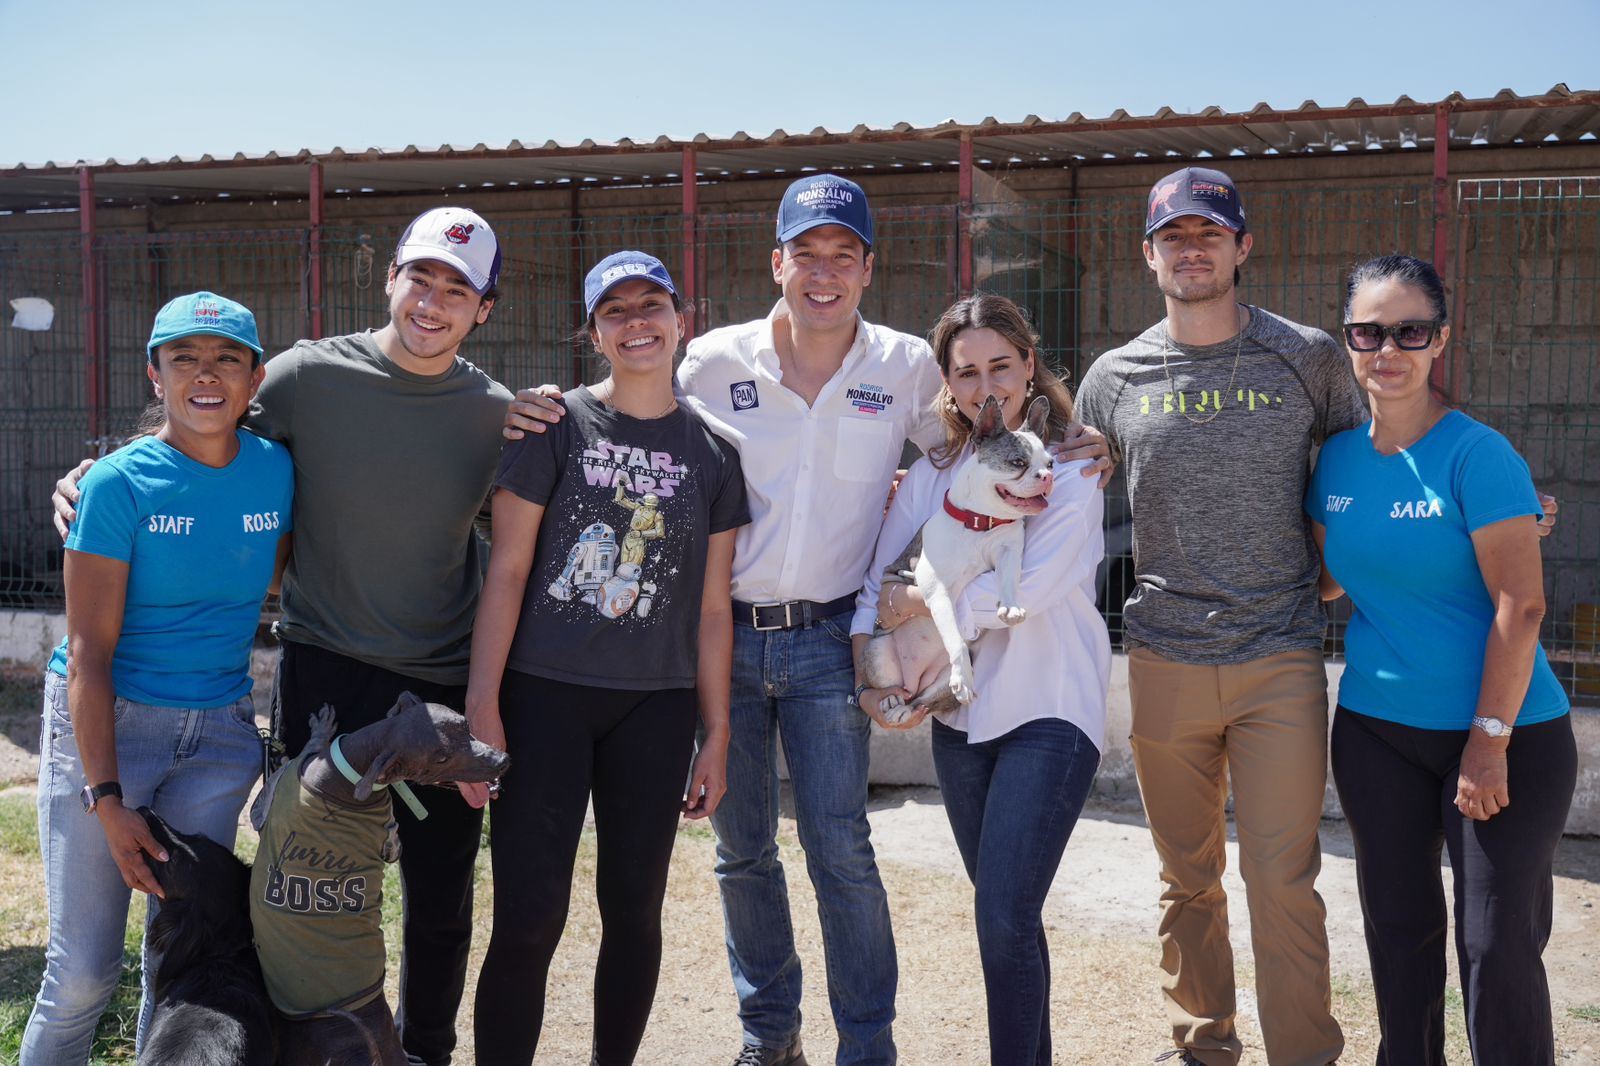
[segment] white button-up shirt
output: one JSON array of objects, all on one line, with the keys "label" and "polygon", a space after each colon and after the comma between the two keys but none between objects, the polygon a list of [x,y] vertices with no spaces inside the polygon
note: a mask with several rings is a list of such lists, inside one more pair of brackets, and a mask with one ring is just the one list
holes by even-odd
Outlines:
[{"label": "white button-up shirt", "polygon": [[823,386],[812,405],[783,385],[773,327],[789,313],[781,299],[767,318],[715,330],[692,341],[676,375],[681,400],[740,453],[752,520],[737,532],[731,594],[750,604],[807,599],[824,603],[859,590],[871,559],[890,486],[907,438],[926,450],[943,440],[933,405],[942,381],[929,346],[922,339],[857,319],[856,336],[839,370]]}]

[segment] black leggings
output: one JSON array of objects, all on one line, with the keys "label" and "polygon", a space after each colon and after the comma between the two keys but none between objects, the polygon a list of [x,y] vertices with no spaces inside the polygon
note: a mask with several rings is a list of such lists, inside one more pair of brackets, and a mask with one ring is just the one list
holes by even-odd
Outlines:
[{"label": "black leggings", "polygon": [[1515,729],[1507,754],[1509,806],[1486,822],[1469,820],[1454,807],[1461,752],[1468,732],[1418,729],[1338,708],[1331,739],[1332,770],[1354,843],[1358,881],[1381,1034],[1377,1066],[1439,1066],[1443,1065],[1446,911],[1440,868],[1441,845],[1448,848],[1454,883],[1457,951],[1469,1040],[1475,1063],[1545,1066],[1554,1062],[1551,1010],[1542,956],[1552,923],[1552,863],[1575,787],[1577,759],[1569,716]]},{"label": "black leggings", "polygon": [[596,896],[603,926],[594,987],[594,1063],[609,1066],[633,1063],[653,1001],[661,958],[660,917],[670,857],[693,748],[697,711],[695,690],[630,691],[572,685],[507,671],[501,694],[502,718],[512,764],[490,813],[494,893],[493,930],[477,988],[474,1016],[476,1060],[480,1066],[529,1066],[542,1029],[548,968],[566,922],[576,852],[592,790],[597,842]]}]

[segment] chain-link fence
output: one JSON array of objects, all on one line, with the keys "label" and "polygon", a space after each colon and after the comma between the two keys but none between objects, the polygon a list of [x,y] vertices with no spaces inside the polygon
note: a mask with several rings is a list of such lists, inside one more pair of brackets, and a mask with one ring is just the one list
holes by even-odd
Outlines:
[{"label": "chain-link fence", "polygon": [[[315,309],[325,335],[376,327],[385,320],[384,280],[397,231],[346,225],[301,229],[98,237],[95,246],[98,359],[88,355],[81,243],[78,236],[0,239],[0,294],[45,296],[57,309],[49,332],[0,331],[0,385],[8,396],[0,436],[0,605],[45,607],[60,604],[60,553],[45,501],[58,474],[96,447],[92,425],[111,437],[126,431],[148,396],[141,354],[151,318],[165,298],[207,287],[243,301],[256,312],[269,351],[310,332]],[[1595,680],[1600,508],[1600,436],[1592,407],[1597,346],[1600,178],[1460,182],[1448,263],[1457,333],[1446,381],[1458,404],[1507,434],[1532,464],[1537,481],[1562,501],[1562,522],[1545,550],[1551,607],[1546,643],[1576,692]],[[1069,200],[894,206],[877,211],[876,266],[861,309],[868,319],[921,335],[960,290],[965,272],[974,287],[1008,295],[1029,311],[1045,340],[1045,355],[1075,382],[1096,356],[1140,332],[1164,313],[1141,252],[1143,198],[1123,195]],[[582,279],[588,267],[610,251],[633,246],[661,255],[692,300],[694,332],[765,315],[778,295],[771,278],[772,218],[766,213],[518,218],[493,214],[506,257],[495,314],[465,344],[467,357],[510,386],[592,380],[598,371],[574,336],[582,322]],[[1396,250],[1432,258],[1435,221],[1430,185],[1264,189],[1248,194],[1254,250],[1243,271],[1242,298],[1309,325],[1337,328],[1344,275],[1355,261]],[[1108,496],[1108,560],[1103,580],[1108,619],[1120,633],[1120,605],[1131,581],[1131,530],[1120,478]],[[312,294],[312,255],[319,257],[321,292]],[[1337,652],[1342,626],[1335,622],[1329,647]]]}]

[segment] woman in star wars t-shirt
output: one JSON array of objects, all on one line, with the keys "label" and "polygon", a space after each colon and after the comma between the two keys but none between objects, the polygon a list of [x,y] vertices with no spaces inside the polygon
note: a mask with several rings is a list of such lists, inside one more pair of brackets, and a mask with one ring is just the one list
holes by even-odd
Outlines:
[{"label": "woman in star wars t-shirt", "polygon": [[[494,796],[492,851],[496,902],[492,935],[478,985],[474,1017],[477,1062],[530,1064],[541,1030],[548,968],[565,923],[576,850],[591,796],[596,820],[598,901],[603,925],[595,982],[594,1063],[631,1063],[641,1040],[655,990],[661,955],[660,913],[678,817],[707,818],[725,792],[732,629],[730,578],[735,533],[749,518],[737,453],[673,399],[673,361],[685,325],[671,276],[657,258],[632,251],[613,254],[590,271],[585,286],[588,338],[611,366],[606,380],[565,395],[566,416],[545,431],[505,445],[493,499],[494,548],[475,627],[466,713],[476,736],[511,753],[512,765]],[[462,786],[470,800],[482,804],[490,794]],[[697,712],[704,734],[694,755]]]}]

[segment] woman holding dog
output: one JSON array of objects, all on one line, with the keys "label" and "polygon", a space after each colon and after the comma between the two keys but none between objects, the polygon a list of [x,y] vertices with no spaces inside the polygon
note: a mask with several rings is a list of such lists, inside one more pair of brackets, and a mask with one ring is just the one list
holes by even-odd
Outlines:
[{"label": "woman holding dog", "polygon": [[[137,809],[147,805],[176,827],[232,846],[239,812],[262,766],[262,749],[251,700],[250,653],[264,595],[275,587],[288,553],[293,475],[288,451],[238,428],[264,372],[254,316],[235,301],[204,292],[175,298],[159,311],[147,347],[147,374],[156,394],[153,431],[97,463],[83,479],[79,516],[65,545],[66,636],[46,670],[38,795],[39,828],[48,897],[49,931],[45,974],[20,1047],[23,1066],[79,1066],[87,1061],[96,1025],[118,982],[130,889],[162,895],[147,861],[168,858]],[[141,1039],[151,1001],[148,958]]]},{"label": "woman holding dog", "polygon": [[[1095,606],[1095,573],[1101,559],[1103,496],[1093,479],[1077,476],[1082,462],[1058,463],[1047,507],[1027,521],[1018,603],[1028,612],[1024,621],[1009,627],[997,616],[998,594],[994,573],[981,575],[956,598],[957,618],[972,647],[976,699],[933,722],[933,754],[948,819],[976,894],[975,914],[987,996],[991,1060],[1007,1066],[1052,1062],[1049,1010],[1050,967],[1041,909],[1099,762],[1111,661],[1108,632]],[[929,338],[945,383],[938,401],[946,442],[918,461],[903,479],[889,509],[853,624],[858,670],[870,629],[889,630],[928,610],[916,585],[880,579],[926,521],[943,510],[956,466],[969,457],[973,425],[987,397],[998,399],[1007,428],[1018,430],[1035,395],[1049,400],[1048,437],[1058,441],[1073,418],[1071,394],[1038,356],[1039,339],[1019,307],[1001,296],[979,293],[960,300],[942,315]],[[892,692],[907,700],[911,692],[862,687],[856,699],[873,710]]]},{"label": "woman holding dog", "polygon": [[1447,912],[1440,874],[1440,851],[1447,848],[1454,886],[1457,950],[1469,1043],[1477,1063],[1551,1064],[1554,1060],[1551,1008],[1541,955],[1552,929],[1552,859],[1565,823],[1576,780],[1576,751],[1567,698],[1538,643],[1544,591],[1537,522],[1543,512],[1526,464],[1502,435],[1443,404],[1430,388],[1430,372],[1450,340],[1443,285],[1432,265],[1395,254],[1358,265],[1348,281],[1343,330],[1356,379],[1370,398],[1371,421],[1327,440],[1304,499],[1323,557],[1322,594],[1328,600],[1348,591],[1354,608],[1346,635],[1346,661],[1330,743],[1334,779],[1352,836],[1381,1034],[1378,1064],[1443,1064]]},{"label": "woman holding dog", "polygon": [[[512,754],[512,766],[494,798],[492,844],[495,898],[492,935],[477,988],[474,1022],[476,1061],[482,1066],[531,1064],[542,1026],[548,968],[565,924],[576,852],[591,796],[596,821],[596,894],[603,925],[594,989],[594,1064],[617,1066],[633,1062],[653,1001],[661,957],[660,915],[679,814],[704,819],[715,809],[725,790],[732,635],[730,580],[735,532],[750,519],[737,454],[673,398],[673,361],[685,327],[675,286],[663,263],[646,253],[626,250],[603,259],[585,278],[586,338],[611,367],[606,380],[565,394],[566,416],[545,431],[505,445],[492,502],[495,543],[475,626],[466,712],[475,736]],[[490,793],[463,785],[471,801],[483,803]],[[695,755],[696,719],[704,731]]]}]

